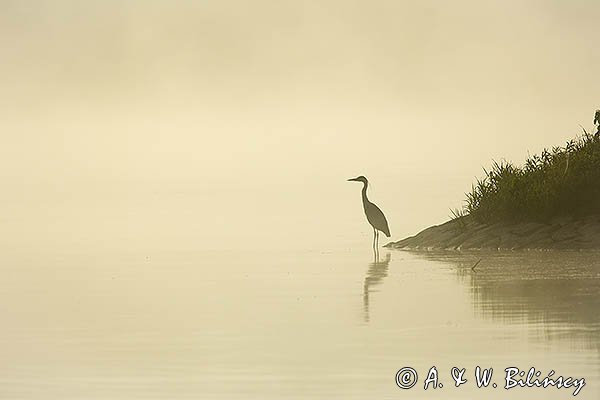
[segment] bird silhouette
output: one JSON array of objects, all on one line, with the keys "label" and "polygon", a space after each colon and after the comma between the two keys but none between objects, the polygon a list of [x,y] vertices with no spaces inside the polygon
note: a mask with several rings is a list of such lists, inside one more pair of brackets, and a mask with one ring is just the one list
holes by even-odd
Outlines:
[{"label": "bird silhouette", "polygon": [[347,180],[350,181],[363,182],[362,195],[362,199],[364,211],[368,221],[373,228],[374,232],[373,244],[373,248],[376,254],[378,253],[378,249],[379,231],[383,232],[387,237],[391,237],[388,223],[383,213],[374,203],[370,202],[367,196],[367,192],[368,182],[367,178],[363,176],[358,177]]}]

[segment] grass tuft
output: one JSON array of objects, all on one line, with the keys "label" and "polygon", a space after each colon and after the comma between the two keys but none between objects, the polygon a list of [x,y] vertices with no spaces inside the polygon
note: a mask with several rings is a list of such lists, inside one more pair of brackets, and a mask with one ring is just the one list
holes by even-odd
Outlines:
[{"label": "grass tuft", "polygon": [[466,194],[466,202],[464,210],[453,212],[453,219],[469,214],[477,221],[484,223],[503,221],[541,221],[563,216],[581,217],[587,215],[600,213],[600,142],[597,137],[590,135],[584,130],[584,135],[568,141],[564,147],[554,147],[550,150],[544,149],[541,153],[529,157],[521,168],[506,161],[494,162],[489,170],[484,169],[485,176],[474,183],[470,192]]}]

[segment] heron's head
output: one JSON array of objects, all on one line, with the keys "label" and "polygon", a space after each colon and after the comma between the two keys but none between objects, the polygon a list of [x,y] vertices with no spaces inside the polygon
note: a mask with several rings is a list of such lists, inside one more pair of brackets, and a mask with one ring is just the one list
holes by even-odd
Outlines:
[{"label": "heron's head", "polygon": [[366,177],[362,176],[358,176],[358,177],[350,179],[347,180],[350,181],[355,181],[359,182],[368,183],[368,181]]}]

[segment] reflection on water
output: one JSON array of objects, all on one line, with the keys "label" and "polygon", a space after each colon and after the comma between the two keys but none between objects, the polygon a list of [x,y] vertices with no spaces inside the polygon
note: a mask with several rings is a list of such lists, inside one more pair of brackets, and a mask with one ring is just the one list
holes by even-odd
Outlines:
[{"label": "reflection on water", "polygon": [[[419,253],[417,256],[454,265],[460,281],[468,287],[472,299],[474,311],[479,317],[507,324],[523,324],[539,328],[539,333],[549,340],[560,339],[587,348],[600,349],[600,254],[592,252],[517,252],[513,253],[465,254],[453,252]],[[474,271],[470,268],[478,257],[482,260]]]},{"label": "reflection on water", "polygon": [[[12,399],[250,399],[528,399],[563,399],[571,397],[569,390],[480,390],[470,384],[454,389],[448,374],[453,366],[465,367],[470,375],[477,364],[501,371],[509,365],[586,378],[586,385],[576,399],[600,399],[600,271],[599,254],[569,253],[413,253],[394,251],[375,261],[368,245],[325,250],[209,251],[85,254],[0,254],[0,319],[4,322],[0,335],[0,398]],[[423,391],[421,384],[407,392],[399,389],[393,380],[397,370],[408,365],[418,370],[421,379],[434,364],[446,381],[442,391]],[[481,257],[475,272],[470,268]]]},{"label": "reflection on water", "polygon": [[384,260],[382,262],[378,257],[378,253],[376,253],[374,261],[370,264],[364,281],[363,292],[363,300],[364,316],[365,322],[369,322],[369,295],[373,291],[372,287],[381,283],[384,278],[387,277],[389,265],[391,258],[391,254],[387,253]]}]

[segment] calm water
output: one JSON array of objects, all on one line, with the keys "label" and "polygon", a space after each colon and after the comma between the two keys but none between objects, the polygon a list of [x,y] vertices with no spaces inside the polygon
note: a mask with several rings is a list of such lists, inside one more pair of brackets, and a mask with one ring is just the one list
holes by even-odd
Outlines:
[{"label": "calm water", "polygon": [[[494,368],[494,381],[503,386],[504,368],[512,366],[542,370],[542,378],[553,368],[557,375],[585,378],[586,384],[577,398],[596,399],[600,398],[600,254],[566,253],[414,254],[383,249],[377,264],[367,244],[331,250],[220,251],[78,254],[4,255],[1,266],[0,317],[3,322],[0,337],[0,399],[296,399],[336,398],[343,399],[483,398],[568,399],[574,389],[476,389],[472,373],[476,365]],[[409,365],[418,371],[421,381],[411,390],[399,390],[394,381],[396,370]],[[425,391],[422,386],[428,368],[436,365],[445,388]],[[465,367],[468,383],[455,389],[448,373],[452,366]],[[482,258],[475,272],[469,267]]]}]

